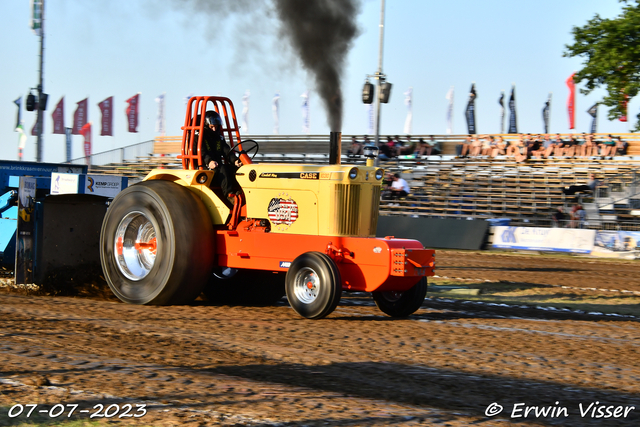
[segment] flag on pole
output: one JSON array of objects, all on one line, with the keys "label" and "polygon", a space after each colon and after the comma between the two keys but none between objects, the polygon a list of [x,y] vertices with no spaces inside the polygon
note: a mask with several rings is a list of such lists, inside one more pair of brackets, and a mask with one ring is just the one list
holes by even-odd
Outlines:
[{"label": "flag on pole", "polygon": [[23,153],[23,149],[25,148],[26,144],[27,137],[24,131],[24,129],[22,123],[21,123],[16,127],[15,131],[19,132],[18,149],[18,157],[20,161],[22,161]]},{"label": "flag on pole", "polygon": [[544,133],[547,134],[549,133],[549,122],[550,110],[551,94],[549,94],[549,97],[547,101],[546,101],[542,111],[543,121]]},{"label": "flag on pole", "polygon": [[307,90],[300,96],[303,98],[302,109],[302,117],[303,119],[302,132],[308,134],[310,133],[310,120],[309,95],[309,91]]},{"label": "flag on pole", "polygon": [[53,125],[53,134],[65,134],[64,117],[64,97],[62,97],[56,106],[56,107],[52,113]]},{"label": "flag on pole", "polygon": [[567,106],[569,121],[569,129],[575,129],[575,85],[574,78],[575,72],[569,76],[569,78],[565,81],[569,89],[569,94],[567,102]]},{"label": "flag on pole", "polygon": [[156,98],[155,97],[155,101],[158,105],[156,123],[155,128],[155,132],[160,133],[163,137],[165,134],[165,93],[163,93]]},{"label": "flag on pole", "polygon": [[504,91],[501,91],[501,95],[498,101],[500,108],[501,113],[500,114],[500,123],[499,134],[502,134],[504,130],[505,115],[504,96]]},{"label": "flag on pole", "polygon": [[446,99],[449,101],[447,111],[446,117],[447,123],[447,129],[446,133],[451,135],[453,128],[453,116],[454,94],[454,86],[451,86],[448,92],[447,91]]},{"label": "flag on pole", "polygon": [[87,165],[91,164],[91,126],[91,121],[82,127],[79,132],[84,138],[84,146],[85,160]]},{"label": "flag on pole", "polygon": [[280,93],[276,92],[273,98],[272,103],[272,110],[274,122],[273,134],[277,135],[279,134],[279,105]]},{"label": "flag on pole", "polygon": [[43,16],[43,0],[31,0],[31,6],[30,27],[36,36],[41,36],[42,32]]},{"label": "flag on pole", "polygon": [[102,114],[101,127],[101,136],[113,136],[113,96],[107,98],[98,104]]},{"label": "flag on pole", "polygon": [[412,133],[412,92],[413,90],[411,86],[407,91],[404,92],[405,98],[404,102],[407,107],[407,115],[405,121],[404,130],[404,134],[409,135]]},{"label": "flag on pole", "polygon": [[21,102],[22,98],[21,96],[13,102],[15,103],[18,109],[17,112],[15,129],[16,129],[17,132],[17,128],[21,125]]},{"label": "flag on pole", "polygon": [[586,111],[592,116],[592,120],[591,129],[590,133],[596,133],[597,125],[597,113],[598,103],[596,103],[588,110]]},{"label": "flag on pole", "polygon": [[244,94],[242,98],[243,110],[242,109],[243,121],[242,126],[244,135],[245,134],[249,134],[248,119],[250,95],[250,91],[247,89]]},{"label": "flag on pole", "polygon": [[87,108],[88,102],[88,97],[83,100],[78,102],[76,110],[74,114],[74,119],[72,131],[72,134],[76,135],[80,135],[80,131],[85,124],[87,123],[88,119],[88,112]]},{"label": "flag on pole", "polygon": [[510,115],[509,122],[509,129],[508,133],[518,133],[517,126],[517,122],[515,102],[515,86],[512,86],[511,97],[510,95],[509,104]]},{"label": "flag on pole", "polygon": [[[31,131],[31,135],[33,136],[37,136],[38,134],[37,129],[38,131],[38,119],[36,114],[36,118],[33,126]],[[42,128],[42,133],[44,133],[44,121],[43,119],[42,125],[43,129]]]},{"label": "flag on pole", "polygon": [[53,129],[52,134],[65,134],[64,127],[64,97],[62,97],[56,106],[52,114],[53,125]]},{"label": "flag on pole", "polygon": [[128,105],[125,111],[126,113],[128,125],[128,132],[137,133],[139,105],[139,93],[126,100],[126,102]]},{"label": "flag on pole", "polygon": [[468,104],[466,110],[466,118],[468,130],[468,134],[476,134],[475,106],[475,100],[477,96],[475,88],[475,84],[472,85],[469,96]]}]

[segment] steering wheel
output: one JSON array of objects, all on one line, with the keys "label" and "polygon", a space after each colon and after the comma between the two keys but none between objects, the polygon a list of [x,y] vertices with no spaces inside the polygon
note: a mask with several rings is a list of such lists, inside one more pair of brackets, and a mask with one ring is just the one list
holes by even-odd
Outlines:
[{"label": "steering wheel", "polygon": [[252,160],[258,152],[259,148],[258,143],[254,140],[245,140],[241,142],[242,146],[242,151],[239,147],[239,145],[235,145],[229,152],[229,157],[231,157],[231,153],[235,153],[238,157],[242,154],[246,154]]}]

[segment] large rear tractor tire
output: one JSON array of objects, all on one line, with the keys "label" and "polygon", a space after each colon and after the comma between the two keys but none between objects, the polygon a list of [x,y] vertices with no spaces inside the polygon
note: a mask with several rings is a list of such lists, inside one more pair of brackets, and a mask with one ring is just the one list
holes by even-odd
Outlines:
[{"label": "large rear tractor tire", "polygon": [[172,182],[158,180],[141,182],[122,191],[112,202],[103,221],[100,243],[100,254],[103,271],[110,288],[119,299],[127,303],[157,305],[182,304],[190,303],[200,294],[212,271],[215,253],[213,228],[210,216],[203,204],[190,190]]},{"label": "large rear tractor tire", "polygon": [[408,290],[403,292],[388,291],[372,292],[373,299],[380,310],[391,317],[406,317],[412,314],[420,308],[424,301],[427,293],[427,280],[424,276],[418,283]]},{"label": "large rear tractor tire", "polygon": [[301,316],[311,319],[321,319],[332,313],[340,301],[342,290],[342,283],[340,273],[333,260],[325,254],[318,252],[307,252],[297,257],[292,263],[286,275],[286,294],[291,307]]},{"label": "large rear tractor tire", "polygon": [[285,295],[285,274],[268,271],[226,268],[215,268],[211,277],[203,292],[209,301],[214,304],[257,306],[266,306],[273,305]]}]

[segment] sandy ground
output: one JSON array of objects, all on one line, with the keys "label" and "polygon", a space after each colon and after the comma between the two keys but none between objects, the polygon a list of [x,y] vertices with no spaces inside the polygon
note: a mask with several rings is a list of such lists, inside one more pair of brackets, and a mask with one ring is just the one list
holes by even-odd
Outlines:
[{"label": "sandy ground", "polygon": [[[605,316],[479,304],[429,298],[415,315],[403,320],[390,319],[379,312],[368,294],[345,295],[333,315],[317,322],[298,317],[284,300],[273,307],[241,307],[215,306],[199,301],[191,306],[155,307],[125,305],[112,298],[31,296],[0,292],[0,425],[19,425],[36,421],[62,426],[74,404],[73,419],[112,422],[136,425],[183,425],[380,426],[555,425],[578,426],[640,425],[640,336],[637,318]],[[438,276],[640,291],[640,262],[438,251]],[[29,418],[27,404],[37,404]]]}]

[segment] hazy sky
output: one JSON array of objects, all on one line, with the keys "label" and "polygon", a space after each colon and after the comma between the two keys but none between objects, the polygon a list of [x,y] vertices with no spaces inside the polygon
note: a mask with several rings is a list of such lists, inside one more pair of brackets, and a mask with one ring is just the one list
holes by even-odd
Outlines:
[{"label": "hazy sky", "polygon": [[[43,161],[64,162],[64,135],[53,135],[51,113],[62,96],[65,100],[65,126],[71,126],[77,102],[89,97],[89,120],[93,122],[93,153],[153,139],[157,107],[155,97],[166,92],[166,134],[181,135],[186,95],[223,95],[232,99],[239,114],[242,109],[242,95],[250,90],[249,128],[250,134],[273,134],[272,103],[275,92],[280,92],[280,134],[302,134],[301,94],[309,88],[311,134],[326,134],[330,131],[320,99],[314,91],[313,81],[278,35],[278,20],[252,8],[227,13],[218,5],[239,3],[209,0],[213,7],[196,11],[193,0],[113,0],[106,2],[63,0],[46,0],[44,91],[50,95],[45,118]],[[453,0],[446,2],[427,0],[387,0],[383,68],[393,86],[390,102],[382,107],[381,134],[402,134],[407,113],[404,92],[413,87],[413,134],[446,133],[446,92],[454,85],[454,134],[467,133],[464,112],[472,82],[477,86],[476,114],[478,133],[498,133],[500,121],[498,99],[503,89],[507,97],[515,83],[519,132],[543,132],[541,111],[550,92],[552,96],[550,127],[552,132],[569,132],[566,105],[568,91],[565,81],[570,74],[581,66],[581,59],[561,57],[565,44],[571,43],[571,27],[584,24],[597,13],[606,18],[617,16],[622,8],[618,0],[540,0],[536,2],[505,0]],[[17,159],[16,108],[13,101],[38,83],[39,38],[29,29],[29,0],[0,0],[0,134],[3,159]],[[363,0],[357,20],[360,31],[347,58],[342,84],[344,103],[343,133],[365,134],[368,129],[366,111],[360,95],[365,76],[377,70],[380,0]],[[586,95],[576,94],[576,132],[589,131],[591,118],[585,111],[603,96],[601,91]],[[114,137],[99,136],[100,111],[97,104],[109,96],[114,96]],[[139,133],[127,133],[124,101],[139,92],[141,96]],[[628,124],[606,120],[606,108],[600,106],[598,128],[600,132],[627,132]],[[24,160],[35,160],[35,138],[29,135]],[[82,157],[82,136],[73,136],[73,158]],[[35,114],[23,110],[22,119],[29,134],[35,120]],[[630,100],[630,117],[637,115],[637,100]]]}]

